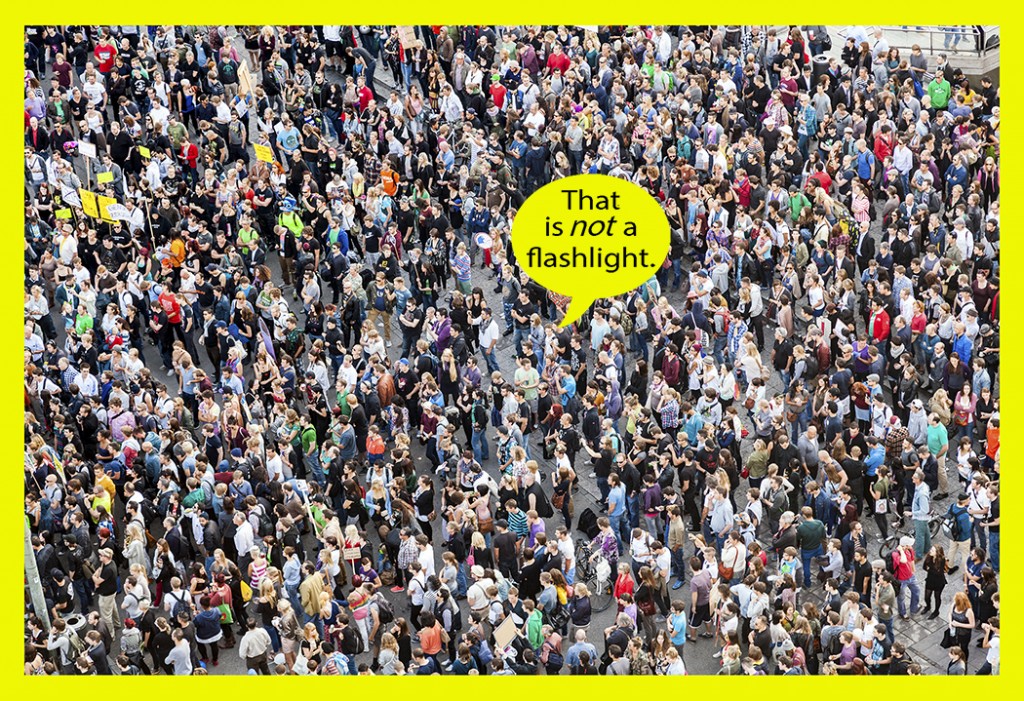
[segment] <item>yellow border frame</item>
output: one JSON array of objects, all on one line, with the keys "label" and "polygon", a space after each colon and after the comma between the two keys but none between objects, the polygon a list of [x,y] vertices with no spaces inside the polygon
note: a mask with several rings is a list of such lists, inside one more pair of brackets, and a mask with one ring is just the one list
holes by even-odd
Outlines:
[{"label": "yellow border frame", "polygon": [[[200,2],[198,8],[175,3],[154,11],[122,6],[115,8],[61,0],[36,6],[13,3],[4,9],[8,18],[0,28],[0,66],[6,79],[0,100],[8,127],[0,129],[1,153],[21,156],[23,145],[17,138],[24,92],[15,93],[23,67],[23,27],[27,24],[96,23],[98,17],[149,24],[281,24],[342,22],[346,24],[521,24],[528,20],[545,24],[618,24],[693,23],[702,20],[728,24],[775,23],[798,11],[801,19],[839,25],[855,18],[890,24],[949,24],[982,21],[1001,25],[1001,70],[1012,90],[1002,96],[1011,131],[1003,132],[1002,191],[1009,194],[1022,179],[1017,152],[1021,120],[1017,120],[1019,67],[1024,67],[1024,50],[1021,46],[1024,14],[1001,0],[967,7],[949,0],[935,0],[925,4],[858,6],[837,5],[828,9],[803,3],[779,10],[769,3],[708,8],[665,3],[655,7],[604,0],[558,5],[538,2],[476,3],[458,6],[411,3],[407,6],[366,3],[345,6],[319,2],[316,8],[255,0],[239,5]],[[316,677],[247,679],[239,676],[201,677],[204,692],[246,694],[257,690],[288,692],[347,688],[360,693],[393,693],[398,689],[419,694],[471,693],[495,687],[506,693],[663,693],[675,690],[736,694],[782,691],[782,684],[800,685],[783,693],[833,693],[867,685],[872,692],[883,684],[897,694],[969,694],[976,697],[1012,693],[1024,688],[1020,668],[1007,662],[1020,658],[1020,588],[1021,564],[1009,555],[1008,546],[1024,533],[1020,522],[1010,516],[1001,580],[1005,594],[1001,677],[952,680],[934,676],[921,679],[834,679],[803,677],[798,679],[689,677],[672,681],[668,677],[571,679],[567,677],[473,681],[469,678],[436,677],[411,681],[370,677],[331,682]],[[0,529],[11,547],[5,558],[11,568],[0,581],[0,679],[15,693],[170,693],[191,690],[199,682],[164,676],[118,680],[107,687],[103,678],[27,678],[23,676],[22,631],[21,554],[23,500],[20,486],[0,497]],[[23,357],[17,350],[22,327],[22,246],[13,247],[0,261],[0,298],[11,301],[0,306],[0,368],[4,400],[0,408],[0,445],[9,446],[8,469],[12,471],[22,466],[23,412],[13,408],[23,401]],[[15,217],[9,239],[22,231],[23,166],[12,163],[0,171],[8,211]],[[1001,281],[1010,301],[1002,306],[1011,310],[1011,323],[1002,330],[1003,344],[1009,348],[1024,339],[1024,325],[1012,322],[1015,301],[1023,301],[1021,278],[1004,274]],[[1012,467],[1003,490],[1011,499],[1022,494],[1015,460],[1022,455],[1020,438],[1013,432],[1003,432],[1003,461]],[[1024,265],[1024,246],[1015,226],[1004,225],[1003,265]],[[1001,380],[1001,395],[1011,398],[1024,389],[1017,363],[1010,362]],[[1011,401],[1002,407],[1004,426],[1021,425],[1021,405]],[[1012,196],[1002,202],[1002,218],[1015,223],[1020,204]]]}]

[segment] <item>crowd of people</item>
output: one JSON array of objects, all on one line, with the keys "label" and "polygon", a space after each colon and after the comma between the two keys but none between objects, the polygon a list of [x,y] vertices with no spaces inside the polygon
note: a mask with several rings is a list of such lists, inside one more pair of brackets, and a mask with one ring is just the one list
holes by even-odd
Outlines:
[{"label": "crowd of people", "polygon": [[[25,674],[488,674],[997,674],[999,670],[999,90],[989,77],[968,77],[945,57],[891,46],[883,29],[858,27],[562,26],[306,27],[30,26],[25,35],[25,512],[36,568],[26,574]],[[597,302],[578,323],[558,328],[568,300],[534,283],[519,269],[510,243],[517,208],[542,184],[580,172],[631,179],[660,201],[671,226],[671,250],[657,274],[633,292]],[[922,629],[941,637],[948,660],[919,657]]]}]

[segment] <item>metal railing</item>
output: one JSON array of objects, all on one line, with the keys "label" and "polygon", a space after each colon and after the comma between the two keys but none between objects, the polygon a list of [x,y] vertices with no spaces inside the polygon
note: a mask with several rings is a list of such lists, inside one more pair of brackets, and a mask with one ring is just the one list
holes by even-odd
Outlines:
[{"label": "metal railing", "polygon": [[[931,56],[941,53],[949,55],[964,54],[981,57],[992,50],[998,50],[1000,34],[998,27],[987,27],[979,25],[939,26],[893,25],[879,25],[889,46],[904,52],[909,51],[913,45],[918,44],[925,54]],[[844,28],[837,31],[844,39],[848,34],[848,28]]]}]

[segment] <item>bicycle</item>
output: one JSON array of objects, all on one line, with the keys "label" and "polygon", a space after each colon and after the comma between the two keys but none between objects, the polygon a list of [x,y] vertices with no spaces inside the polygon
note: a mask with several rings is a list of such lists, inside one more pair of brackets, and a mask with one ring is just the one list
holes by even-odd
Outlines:
[{"label": "bicycle", "polygon": [[[883,540],[879,546],[878,555],[884,560],[898,547],[900,538],[905,535],[914,536],[914,530],[911,519],[906,514],[891,525],[893,529],[888,537]],[[945,519],[945,514],[936,514],[934,510],[930,510],[928,522],[931,537],[935,538],[943,527],[943,523]],[[895,507],[890,500],[891,511],[895,514]]]},{"label": "bicycle", "polygon": [[586,584],[590,594],[591,609],[595,613],[602,612],[610,606],[614,598],[612,589],[613,585],[611,565],[602,554],[591,560],[594,554],[587,540],[577,539],[576,544],[576,579]]}]

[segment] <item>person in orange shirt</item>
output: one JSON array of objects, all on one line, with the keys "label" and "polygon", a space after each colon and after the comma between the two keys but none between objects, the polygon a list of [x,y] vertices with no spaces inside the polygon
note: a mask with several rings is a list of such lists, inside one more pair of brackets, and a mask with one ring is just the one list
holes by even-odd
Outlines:
[{"label": "person in orange shirt", "polygon": [[399,174],[391,168],[390,162],[386,161],[380,173],[381,185],[385,193],[391,197],[395,197],[398,191],[400,179]]},{"label": "person in orange shirt", "polygon": [[439,669],[441,668],[440,662],[437,657],[442,648],[444,642],[443,637],[446,633],[445,632],[433,613],[425,611],[420,613],[419,620],[421,627],[419,631],[420,646],[426,656],[432,658]]}]

